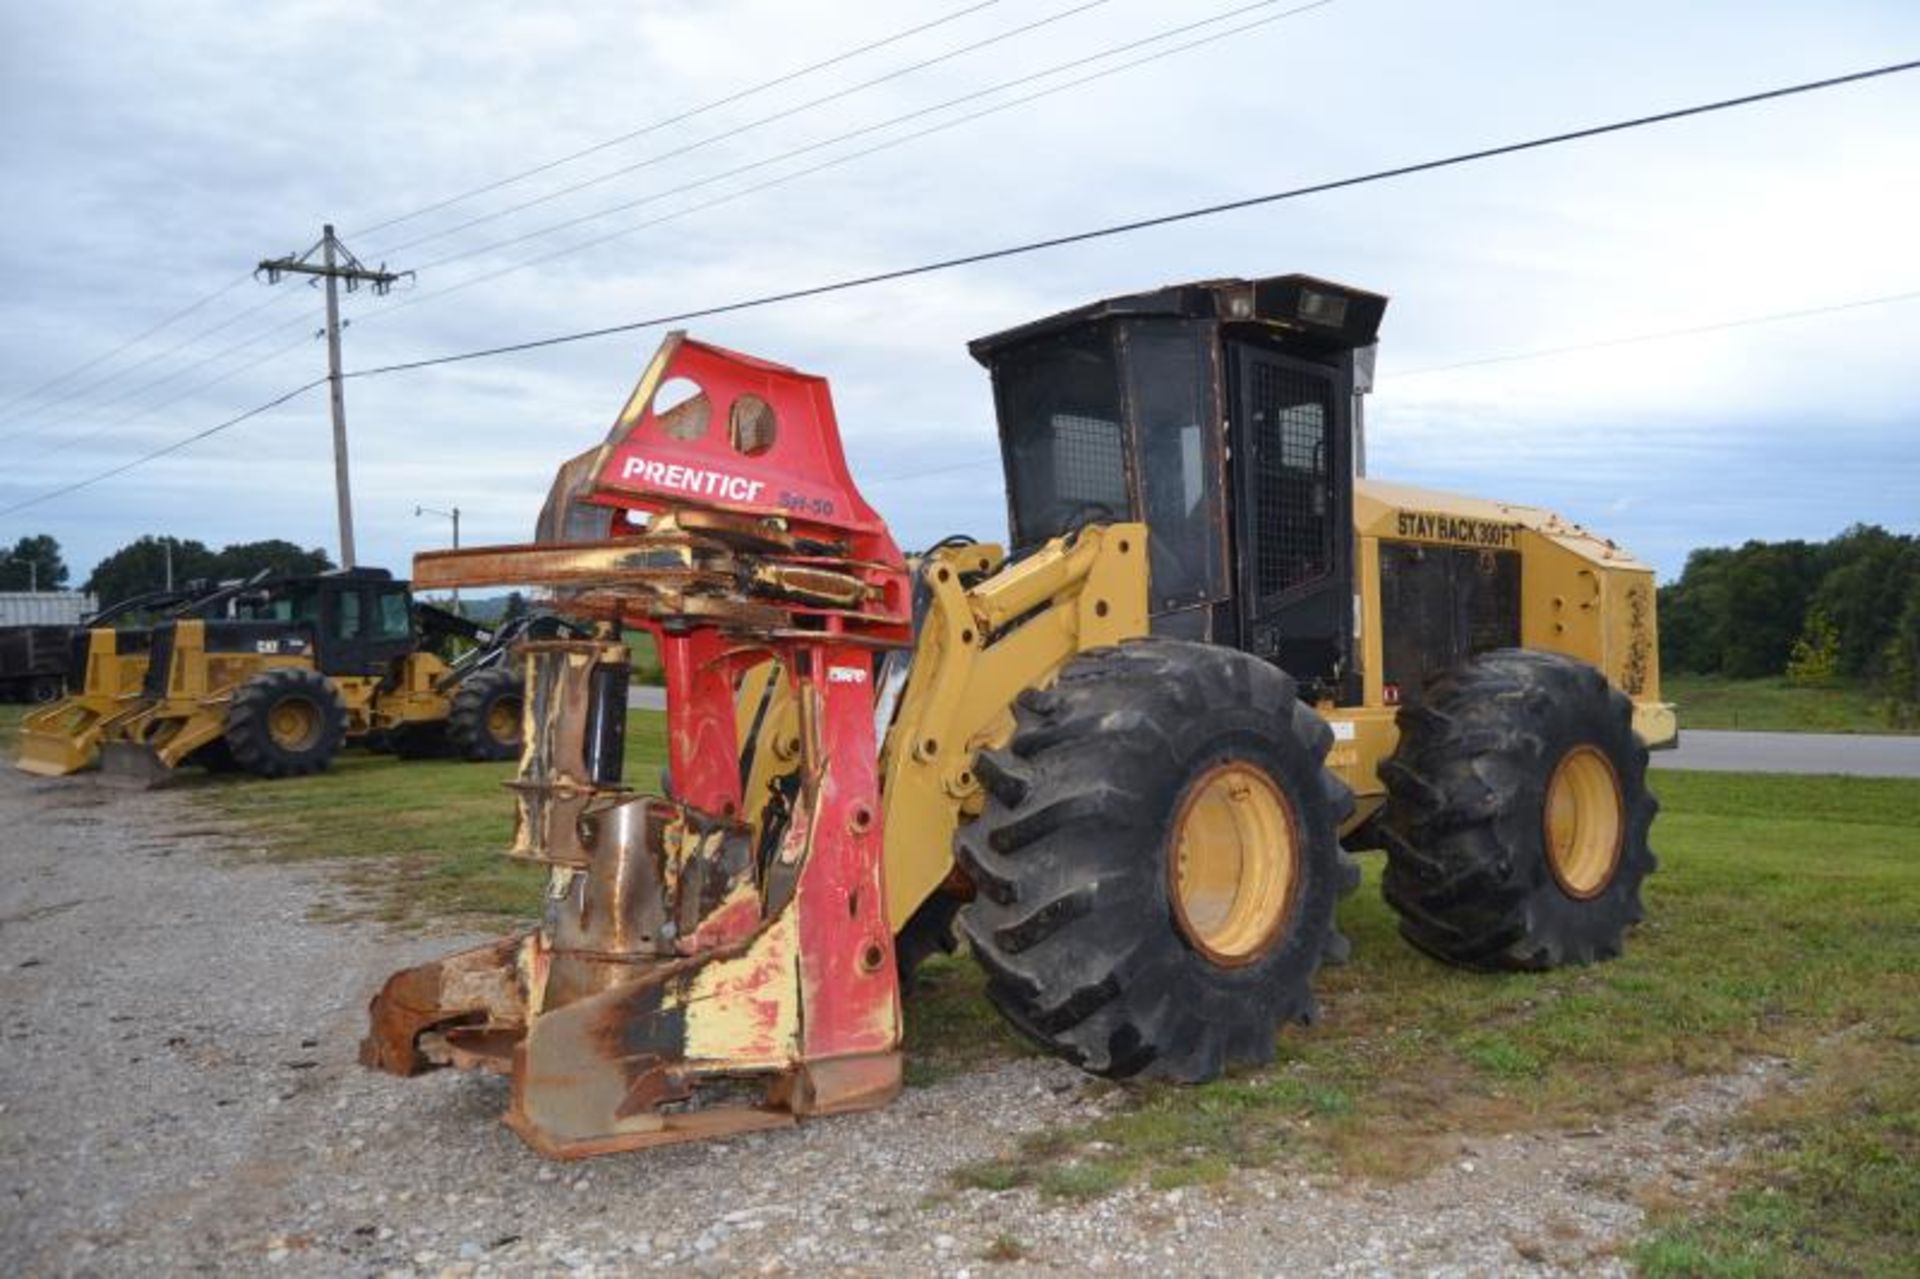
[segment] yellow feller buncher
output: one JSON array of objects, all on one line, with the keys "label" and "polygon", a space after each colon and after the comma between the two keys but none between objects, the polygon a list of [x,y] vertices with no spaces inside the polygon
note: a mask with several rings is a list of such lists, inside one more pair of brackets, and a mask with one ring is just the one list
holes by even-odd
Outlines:
[{"label": "yellow feller buncher", "polygon": [[[86,632],[85,676],[79,691],[23,720],[19,768],[48,777],[72,773],[99,763],[104,773],[152,784],[186,764],[275,778],[320,772],[351,741],[382,746],[407,756],[449,751],[467,759],[503,760],[520,754],[522,694],[519,672],[504,659],[510,645],[528,633],[525,621],[496,632],[413,599],[408,585],[381,569],[361,568],[312,576],[236,583],[189,599],[185,611],[142,630],[100,625]],[[545,617],[533,623],[536,634],[557,635],[563,624]],[[446,643],[456,638],[473,646],[456,657]]]},{"label": "yellow feller buncher", "polygon": [[[1344,952],[1334,906],[1359,878],[1346,849],[1385,849],[1384,893],[1409,941],[1438,960],[1477,969],[1543,969],[1618,955],[1653,867],[1646,752],[1676,741],[1675,715],[1659,694],[1652,571],[1612,543],[1543,510],[1356,479],[1354,423],[1385,298],[1296,275],[1196,283],[1102,301],[972,343],[992,375],[1009,506],[1010,548],[955,538],[908,560],[849,478],[824,380],[672,334],[600,445],[561,466],[532,544],[419,555],[420,585],[540,584],[597,635],[522,646],[529,716],[511,855],[549,869],[543,921],[532,931],[396,974],[374,999],[363,1061],[400,1075],[448,1064],[510,1075],[508,1123],[545,1154],[568,1157],[643,1147],[881,1104],[900,1088],[899,981],[921,958],[964,939],[999,1010],[1033,1042],[1099,1075],[1201,1081],[1271,1057],[1280,1027],[1313,1018],[1315,970]],[[667,675],[669,768],[662,796],[621,784],[627,660],[622,626],[652,631]]]}]

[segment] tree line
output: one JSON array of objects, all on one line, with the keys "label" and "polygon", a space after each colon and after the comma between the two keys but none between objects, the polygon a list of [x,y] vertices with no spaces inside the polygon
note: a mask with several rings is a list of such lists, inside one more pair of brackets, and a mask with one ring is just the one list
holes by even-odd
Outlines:
[{"label": "tree line", "polygon": [[[1679,579],[1658,589],[1662,668],[1670,672],[1753,678],[1785,675],[1813,685],[1841,678],[1882,687],[1897,718],[1920,721],[1920,536],[1897,534],[1875,525],[1855,525],[1827,542],[1751,540],[1738,547],[1700,548],[1690,554]],[[216,551],[198,540],[145,535],[111,553],[97,564],[81,588],[96,594],[103,606],[165,586],[170,555],[172,581],[245,578],[265,569],[276,576],[322,572],[334,567],[325,552],[277,539],[231,544]],[[45,534],[22,537],[0,562],[0,590],[61,589],[70,577],[56,540]]]},{"label": "tree line", "polygon": [[48,534],[21,536],[10,550],[0,550],[0,591],[55,591],[65,589],[70,573],[62,558],[58,542]]},{"label": "tree line", "polygon": [[327,571],[334,565],[322,549],[304,550],[294,543],[278,539],[230,544],[216,551],[196,539],[165,538],[146,534],[110,554],[96,565],[83,587],[97,595],[103,607],[132,596],[164,588],[168,581],[168,565],[171,560],[171,580],[176,586],[197,579],[225,580],[249,578],[263,571],[272,576],[297,576]]},{"label": "tree line", "polygon": [[[170,579],[176,586],[198,579],[224,580],[249,578],[264,570],[274,576],[294,576],[328,571],[334,565],[323,549],[304,549],[288,541],[276,539],[231,544],[216,550],[197,540],[145,535],[112,552],[97,564],[79,589],[95,594],[103,608],[137,595],[163,589]],[[56,538],[42,534],[21,538],[10,552],[0,550],[0,590],[67,590],[71,576]]]},{"label": "tree line", "polygon": [[1839,679],[1870,683],[1884,689],[1895,709],[1920,707],[1920,536],[1897,534],[1875,525],[1855,525],[1827,542],[1751,540],[1738,547],[1701,548],[1690,553],[1679,580],[1660,588],[1658,615],[1664,671],[1750,678],[1785,675],[1809,685]]}]

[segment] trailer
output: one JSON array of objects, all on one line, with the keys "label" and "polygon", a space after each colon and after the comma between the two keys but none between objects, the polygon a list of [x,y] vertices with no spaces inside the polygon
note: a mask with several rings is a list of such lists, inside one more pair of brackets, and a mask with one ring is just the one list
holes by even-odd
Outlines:
[{"label": "trailer", "polygon": [[60,591],[0,591],[0,629],[33,626],[74,627],[99,610],[97,597],[91,592]]},{"label": "trailer", "polygon": [[64,694],[66,676],[70,668],[73,628],[69,625],[19,625],[0,627],[0,701],[38,703],[52,702]]}]

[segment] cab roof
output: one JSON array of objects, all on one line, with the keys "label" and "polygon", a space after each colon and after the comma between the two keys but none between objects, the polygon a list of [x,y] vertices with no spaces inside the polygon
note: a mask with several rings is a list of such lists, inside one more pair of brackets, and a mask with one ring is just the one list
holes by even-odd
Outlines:
[{"label": "cab roof", "polygon": [[967,349],[984,366],[1008,349],[1100,321],[1112,319],[1162,317],[1278,327],[1299,343],[1327,352],[1364,347],[1373,344],[1388,300],[1385,296],[1303,274],[1289,274],[1253,279],[1218,279],[1170,285],[1149,291],[1115,296],[973,340]]}]

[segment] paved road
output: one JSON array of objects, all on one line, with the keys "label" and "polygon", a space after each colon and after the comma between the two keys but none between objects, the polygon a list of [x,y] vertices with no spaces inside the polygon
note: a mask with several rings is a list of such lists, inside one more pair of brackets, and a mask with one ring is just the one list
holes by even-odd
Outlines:
[{"label": "paved road", "polygon": [[1654,766],[1680,769],[1920,778],[1920,736],[1894,736],[1689,730],[1683,728],[1678,749],[1653,753]]},{"label": "paved road", "polygon": [[[1678,749],[1653,753],[1655,767],[1708,771],[1736,771],[1920,778],[1920,736],[1864,735],[1683,730]],[[630,690],[629,705],[636,709],[665,710],[665,689],[636,685]]]}]

